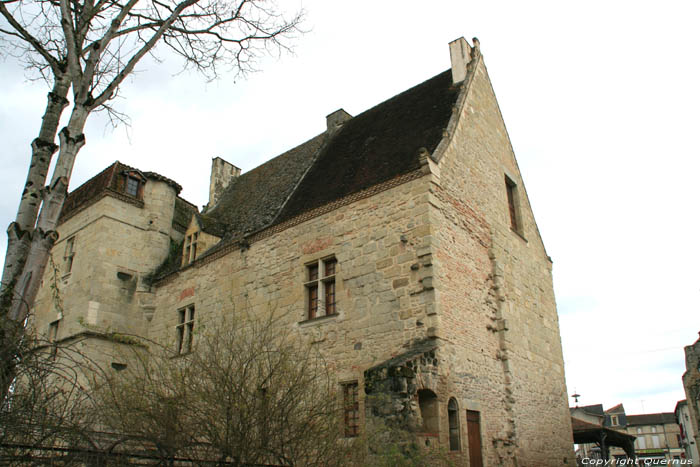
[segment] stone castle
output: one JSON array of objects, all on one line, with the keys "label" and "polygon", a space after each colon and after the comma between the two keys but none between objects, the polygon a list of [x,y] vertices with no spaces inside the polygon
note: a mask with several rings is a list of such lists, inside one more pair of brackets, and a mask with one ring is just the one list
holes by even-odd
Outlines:
[{"label": "stone castle", "polygon": [[385,392],[394,400],[392,416],[422,421],[417,435],[441,445],[465,465],[558,466],[575,463],[557,312],[552,283],[552,265],[540,236],[477,41],[471,45],[462,38],[449,44],[452,68],[354,117],[341,109],[327,116],[327,131],[246,173],[218,157],[213,160],[209,204],[201,211],[178,195],[181,186],[164,176],[115,163],[70,193],[63,210],[53,257],[59,271],[64,306],[57,312],[48,286],[43,287],[35,307],[36,328],[59,346],[80,340],[86,352],[106,365],[117,364],[116,344],[100,331],[140,335],[171,344],[175,353],[188,353],[199,321],[235,306],[263,312],[273,303],[286,324],[314,342],[333,363],[342,395],[356,400],[360,410],[344,420],[347,437],[362,430],[367,393]]}]

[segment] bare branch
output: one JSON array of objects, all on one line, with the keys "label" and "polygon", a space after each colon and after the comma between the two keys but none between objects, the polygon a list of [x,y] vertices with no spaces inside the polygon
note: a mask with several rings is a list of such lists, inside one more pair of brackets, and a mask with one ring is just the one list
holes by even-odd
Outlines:
[{"label": "bare branch", "polygon": [[140,61],[143,56],[151,50],[183,10],[189,6],[195,4],[198,0],[186,0],[178,4],[178,5],[173,11],[169,18],[165,21],[139,51],[135,53],[123,68],[101,94],[94,99],[94,104],[89,108],[93,109],[102,104],[112,97],[118,87],[122,82],[133,70],[136,64]]},{"label": "bare branch", "polygon": [[32,46],[34,50],[42,56],[51,67],[54,74],[60,74],[59,60],[48,52],[38,39],[28,32],[13,16],[6,8],[6,2],[0,2],[0,14],[2,14],[11,26],[15,29],[16,33],[10,33],[0,29],[1,32],[15,36],[22,39]]}]

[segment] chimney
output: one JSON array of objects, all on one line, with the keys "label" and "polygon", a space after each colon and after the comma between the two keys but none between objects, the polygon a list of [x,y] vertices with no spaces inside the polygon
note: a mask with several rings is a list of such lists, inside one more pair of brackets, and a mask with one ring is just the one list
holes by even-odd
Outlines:
[{"label": "chimney", "polygon": [[207,205],[207,209],[214,207],[220,198],[222,194],[229,185],[231,181],[240,175],[241,169],[233,165],[219,157],[212,158],[212,165],[210,181],[209,196],[209,201]]},{"label": "chimney", "polygon": [[465,79],[467,71],[467,65],[471,60],[472,56],[471,52],[472,48],[463,37],[462,37],[449,43],[453,84],[459,83]]},{"label": "chimney", "polygon": [[327,133],[331,134],[337,131],[344,123],[353,117],[342,108],[330,114],[326,117],[327,123]]}]

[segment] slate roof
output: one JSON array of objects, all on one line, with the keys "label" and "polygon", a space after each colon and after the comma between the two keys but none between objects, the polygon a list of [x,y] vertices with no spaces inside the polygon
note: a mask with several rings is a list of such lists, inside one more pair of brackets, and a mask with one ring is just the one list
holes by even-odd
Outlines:
[{"label": "slate roof", "polygon": [[223,238],[219,245],[206,252],[203,256],[209,255],[225,244],[242,236],[285,221],[300,214],[419,168],[421,149],[433,152],[442,139],[460,88],[452,84],[451,72],[448,70],[348,120],[339,130],[331,135],[324,133],[240,176],[227,187],[216,206],[200,216],[200,223],[205,231]]},{"label": "slate roof", "polygon": [[583,406],[570,409],[571,410],[580,409],[588,413],[598,415],[604,415],[603,405],[601,404],[594,404],[596,405]]},{"label": "slate roof", "polygon": [[623,404],[621,403],[619,404],[606,410],[605,411],[606,414],[622,413],[626,412],[624,410]]},{"label": "slate roof", "polygon": [[670,423],[677,423],[674,413],[652,413],[654,414],[627,415],[627,426],[653,425],[658,425]]},{"label": "slate roof", "polygon": [[309,210],[414,170],[420,167],[420,149],[425,148],[430,154],[434,151],[441,139],[449,121],[460,87],[452,85],[451,71],[448,70],[358,115],[346,122],[323,149],[317,160],[285,206],[277,221],[281,222]]},{"label": "slate roof", "polygon": [[261,229],[272,223],[281,208],[313,161],[324,141],[325,134],[322,134],[245,173],[234,179],[222,194],[217,204],[210,210],[199,216],[200,224],[204,231],[224,238],[224,242]]},{"label": "slate roof", "polygon": [[177,196],[175,200],[174,210],[172,223],[172,227],[179,232],[184,234],[188,227],[193,214],[197,214],[198,210],[196,206],[182,198]]}]

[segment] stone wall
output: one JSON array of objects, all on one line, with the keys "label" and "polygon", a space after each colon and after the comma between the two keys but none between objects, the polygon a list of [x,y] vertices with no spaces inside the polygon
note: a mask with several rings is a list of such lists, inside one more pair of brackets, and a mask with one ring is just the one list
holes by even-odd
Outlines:
[{"label": "stone wall", "polygon": [[[175,190],[165,182],[149,180],[144,187],[143,208],[136,203],[128,203],[108,194],[58,226],[59,238],[51,253],[57,270],[48,265],[41,289],[35,305],[35,320],[39,335],[47,335],[49,323],[59,320],[58,340],[87,331],[110,333],[143,334],[148,322],[147,317],[153,308],[154,295],[143,279],[159,265],[168,254],[171,236],[182,236],[172,229],[172,218],[175,196]],[[66,245],[71,238],[73,243],[74,255],[70,273],[65,259]],[[58,294],[54,296],[51,283],[57,284]],[[103,351],[96,357],[106,356]]]},{"label": "stone wall", "polygon": [[[258,315],[276,312],[282,326],[290,326],[319,348],[327,358],[339,382],[357,381],[362,389],[364,371],[406,350],[413,342],[430,338],[436,331],[439,323],[434,311],[434,296],[431,283],[429,206],[427,200],[431,176],[427,175],[334,210],[234,250],[213,261],[199,261],[157,285],[157,308],[149,330],[150,338],[175,346],[179,309],[194,304],[197,317],[196,326],[209,326],[222,315],[250,313]],[[333,255],[337,260],[336,286],[337,314],[308,320],[305,305],[307,265]],[[360,391],[361,403],[365,395]]]},{"label": "stone wall", "polygon": [[[451,141],[436,168],[437,182],[431,187],[432,221],[436,251],[434,261],[438,309],[443,324],[440,336],[447,344],[441,353],[449,364],[448,390],[440,395],[443,420],[448,397],[455,396],[463,413],[465,409],[481,411],[483,452],[487,465],[560,465],[573,462],[573,447],[558,321],[551,277],[551,265],[538,232],[520,174],[484,64],[480,60]],[[505,176],[515,184],[518,227],[516,232],[511,226]],[[447,433],[444,421],[442,433]]]}]

